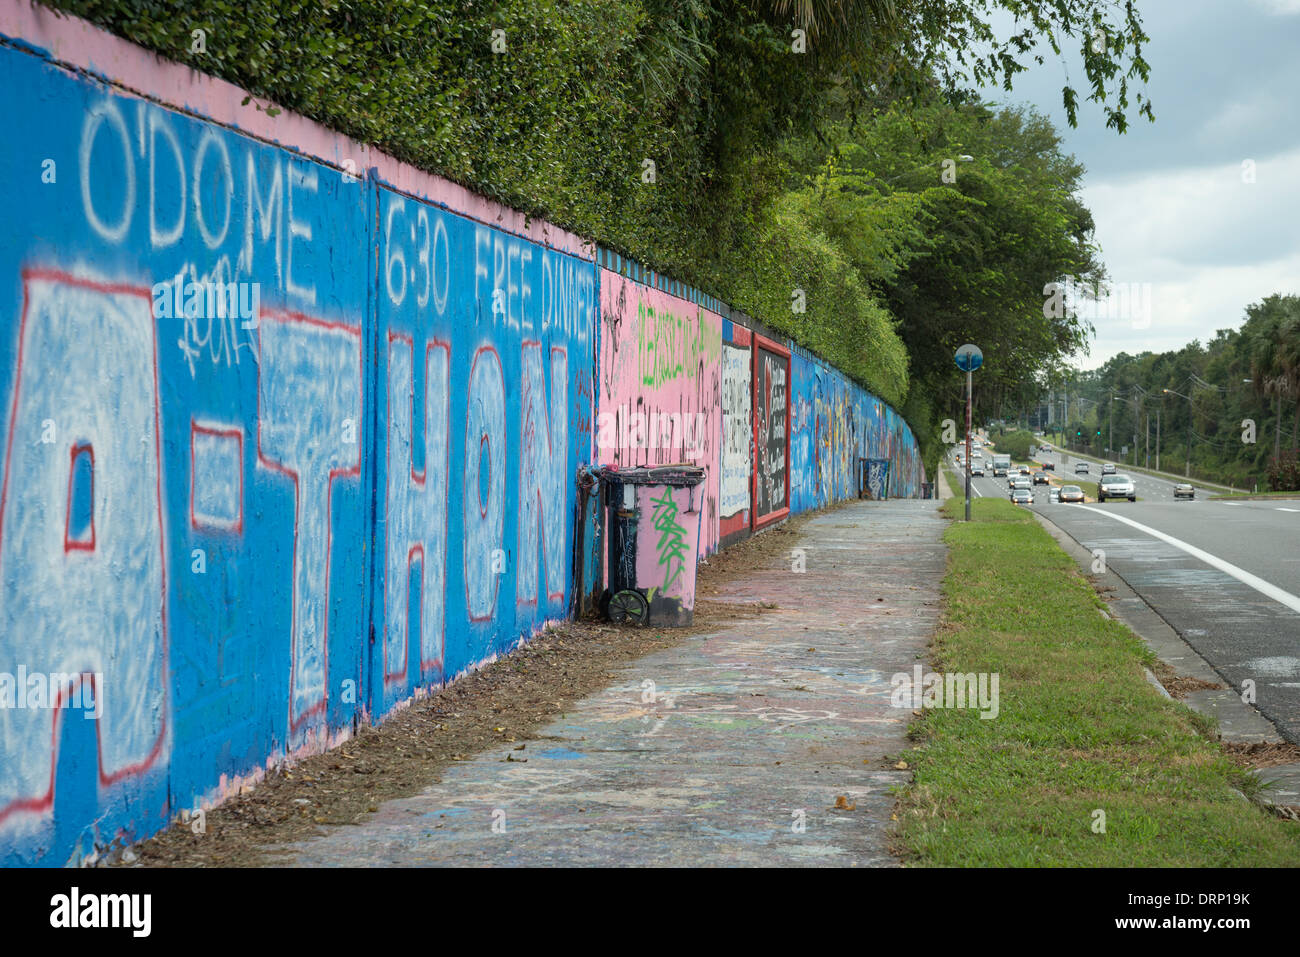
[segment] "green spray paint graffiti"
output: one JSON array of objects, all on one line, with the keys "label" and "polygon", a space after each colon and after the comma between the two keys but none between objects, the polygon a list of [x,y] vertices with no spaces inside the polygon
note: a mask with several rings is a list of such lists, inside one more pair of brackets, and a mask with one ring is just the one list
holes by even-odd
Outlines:
[{"label": "green spray paint graffiti", "polygon": [[681,575],[690,552],[690,548],[686,540],[686,530],[677,519],[678,511],[671,487],[663,487],[662,497],[651,499],[654,506],[653,527],[660,535],[657,546],[659,566],[664,568],[663,591],[668,591]]},{"label": "green spray paint graffiti", "polygon": [[638,364],[638,378],[644,386],[655,388],[682,378],[695,380],[703,360],[705,367],[711,367],[721,360],[721,339],[710,334],[706,324],[700,321],[699,316],[684,316],[663,310],[659,311],[645,302],[639,302],[637,309],[639,337]]}]

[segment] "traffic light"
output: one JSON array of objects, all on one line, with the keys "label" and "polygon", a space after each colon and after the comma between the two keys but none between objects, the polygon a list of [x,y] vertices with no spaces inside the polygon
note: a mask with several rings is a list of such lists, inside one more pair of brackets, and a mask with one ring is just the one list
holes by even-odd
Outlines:
[{"label": "traffic light", "polygon": [[1081,430],[1077,430],[1076,435],[1077,437],[1081,437],[1082,433]]},{"label": "traffic light", "polygon": [[1097,437],[1100,437],[1102,434],[1101,430],[1099,428],[1096,433]]}]

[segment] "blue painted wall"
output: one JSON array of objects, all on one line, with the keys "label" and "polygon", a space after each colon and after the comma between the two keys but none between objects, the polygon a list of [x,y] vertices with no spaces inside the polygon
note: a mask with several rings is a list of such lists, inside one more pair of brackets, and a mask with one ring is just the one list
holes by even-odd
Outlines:
[{"label": "blue painted wall", "polygon": [[[149,836],[183,811],[213,804],[287,755],[319,750],[524,640],[571,608],[577,468],[593,461],[600,293],[595,262],[530,241],[358,170],[356,175],[64,70],[32,51],[0,46],[0,112],[9,124],[0,169],[10,187],[0,242],[0,864],[62,864]],[[799,349],[793,356],[792,510],[799,511],[852,495],[845,461],[886,448],[899,464],[894,495],[916,491],[915,443],[896,413]],[[208,296],[216,289],[234,296],[222,315]]]},{"label": "blue painted wall", "polygon": [[595,266],[383,188],[378,189],[379,265],[374,371],[378,394],[375,475],[379,514],[387,517],[377,528],[373,601],[376,632],[371,691],[384,710],[422,686],[450,679],[566,613],[571,595],[577,469],[590,461],[594,362]]},{"label": "blue painted wall", "polygon": [[[0,51],[0,108],[15,138],[0,167],[15,185],[0,238],[0,283],[6,291],[0,369],[3,496],[0,523],[0,673],[56,675],[46,698],[82,692],[102,699],[102,716],[45,707],[26,685],[0,713],[0,862],[60,863],[108,843],[146,836],[177,812],[221,796],[223,782],[250,775],[288,752],[323,747],[367,718],[512,646],[569,607],[576,466],[589,460],[595,299],[595,266],[219,127],[124,95],[8,48]],[[206,300],[185,316],[186,290],[234,282],[254,312],[217,317]]]},{"label": "blue painted wall", "polygon": [[924,475],[915,438],[909,426],[893,408],[852,381],[837,370],[799,348],[792,346],[791,504],[794,512],[817,508],[858,496],[857,462],[859,458],[889,459],[889,495],[893,497],[913,497],[920,494]]}]

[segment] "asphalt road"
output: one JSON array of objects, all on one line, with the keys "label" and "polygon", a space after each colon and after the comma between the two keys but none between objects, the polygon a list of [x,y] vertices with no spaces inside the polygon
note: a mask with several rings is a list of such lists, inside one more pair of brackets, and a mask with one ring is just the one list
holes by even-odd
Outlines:
[{"label": "asphalt road", "polygon": [[[1300,500],[1213,501],[1199,488],[1193,501],[1173,499],[1174,482],[1125,471],[1133,479],[1139,500],[1077,505],[1049,503],[1047,488],[1035,486],[1035,509],[1096,555],[1100,549],[1109,568],[1130,584],[1233,688],[1242,689],[1246,681],[1254,681],[1257,706],[1291,742],[1300,744]],[[990,450],[983,450],[988,476],[972,480],[972,496],[1009,496],[1006,478],[992,478]],[[1078,457],[1051,453],[1035,459],[1055,463],[1057,484],[1071,484]],[[1096,483],[1101,471],[1095,463],[1083,478]]]}]

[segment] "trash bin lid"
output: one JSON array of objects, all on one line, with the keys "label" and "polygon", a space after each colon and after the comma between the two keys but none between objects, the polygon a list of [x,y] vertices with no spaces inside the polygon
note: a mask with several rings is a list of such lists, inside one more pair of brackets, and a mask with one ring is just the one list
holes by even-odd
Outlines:
[{"label": "trash bin lid", "polygon": [[623,468],[607,466],[602,469],[602,474],[607,482],[636,485],[665,485],[673,487],[693,487],[703,482],[707,476],[706,469],[687,463],[678,463],[663,466]]}]

